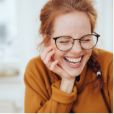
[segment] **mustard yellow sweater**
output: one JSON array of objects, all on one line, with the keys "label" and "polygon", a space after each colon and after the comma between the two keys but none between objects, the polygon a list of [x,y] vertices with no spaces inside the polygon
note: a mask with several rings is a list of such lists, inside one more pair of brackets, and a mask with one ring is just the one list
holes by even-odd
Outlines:
[{"label": "mustard yellow sweater", "polygon": [[[101,89],[99,89],[98,84],[94,84],[96,78],[96,74],[90,69],[86,65],[83,71],[80,76],[80,80],[75,82],[74,87],[72,93],[69,94],[62,91],[59,88],[61,80],[56,74],[48,70],[46,66],[45,66],[40,58],[40,57],[33,58],[28,64],[26,68],[24,79],[25,83],[25,96],[24,111],[27,112],[48,112],[46,113],[53,112],[64,112],[72,112],[79,113],[83,112],[87,113],[92,112],[90,113],[105,112],[109,112],[107,106],[110,108],[112,113],[113,103],[113,73],[112,68],[113,58],[112,53],[99,49],[94,49],[93,53],[97,54],[96,55],[96,58],[101,66],[102,75],[104,84],[103,86],[103,90],[105,95],[105,101],[103,95],[101,92]],[[82,89],[80,88],[85,87]],[[107,101],[107,105],[106,104]]]}]

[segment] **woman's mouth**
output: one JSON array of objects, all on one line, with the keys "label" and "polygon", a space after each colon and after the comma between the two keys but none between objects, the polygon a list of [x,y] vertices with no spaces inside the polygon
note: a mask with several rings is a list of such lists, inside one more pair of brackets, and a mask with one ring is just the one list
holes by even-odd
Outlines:
[{"label": "woman's mouth", "polygon": [[70,66],[72,68],[79,68],[80,67],[83,56],[77,57],[66,57],[68,56],[64,57],[64,59],[68,66]]}]

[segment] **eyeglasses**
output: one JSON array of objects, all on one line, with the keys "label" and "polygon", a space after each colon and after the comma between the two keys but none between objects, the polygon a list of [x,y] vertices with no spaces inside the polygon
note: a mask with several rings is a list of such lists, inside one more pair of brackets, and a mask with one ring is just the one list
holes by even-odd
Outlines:
[{"label": "eyeglasses", "polygon": [[73,39],[71,36],[64,36],[54,37],[53,39],[55,40],[55,44],[57,48],[61,51],[67,51],[71,50],[74,44],[74,42],[75,40],[79,40],[80,45],[82,49],[87,50],[91,49],[95,47],[98,41],[98,39],[100,36],[100,35],[94,32],[93,33],[85,35],[78,39]]}]

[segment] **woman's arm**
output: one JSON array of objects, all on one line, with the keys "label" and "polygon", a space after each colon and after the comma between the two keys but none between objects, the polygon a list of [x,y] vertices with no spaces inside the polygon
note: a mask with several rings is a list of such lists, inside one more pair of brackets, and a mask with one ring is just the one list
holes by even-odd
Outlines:
[{"label": "woman's arm", "polygon": [[109,65],[109,69],[108,78],[108,85],[107,83],[108,87],[108,91],[109,99],[111,110],[112,113],[113,111],[113,64],[112,66],[113,63],[113,59]]},{"label": "woman's arm", "polygon": [[37,66],[37,70],[33,67],[36,66],[32,63],[30,63],[27,67],[25,74],[25,79],[24,77],[25,83],[25,104],[24,111],[27,112],[48,112],[46,113],[53,112],[70,112],[70,111],[72,107],[73,101],[76,100],[77,91],[75,87],[72,89],[74,90],[69,93],[67,93],[61,90],[60,89],[60,81],[52,84],[51,86],[52,92],[51,96],[48,95],[47,88],[45,86],[44,82],[45,82],[42,78],[43,73],[40,72],[44,69],[42,69],[40,63],[39,65],[40,67],[38,68]]}]

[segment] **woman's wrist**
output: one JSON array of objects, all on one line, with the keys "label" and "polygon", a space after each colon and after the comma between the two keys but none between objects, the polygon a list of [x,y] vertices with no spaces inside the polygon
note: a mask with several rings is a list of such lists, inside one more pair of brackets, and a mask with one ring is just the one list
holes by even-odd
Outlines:
[{"label": "woman's wrist", "polygon": [[61,90],[67,93],[71,93],[73,89],[75,80],[75,78],[70,79],[62,78],[61,82],[60,89]]}]

